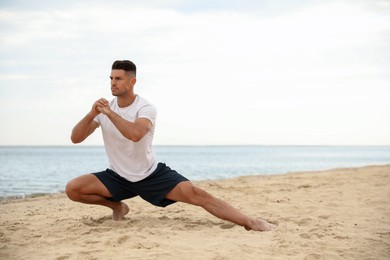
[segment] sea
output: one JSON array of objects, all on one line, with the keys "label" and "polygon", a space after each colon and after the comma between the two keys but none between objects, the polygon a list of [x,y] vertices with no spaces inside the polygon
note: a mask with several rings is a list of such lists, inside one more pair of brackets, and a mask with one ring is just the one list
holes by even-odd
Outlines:
[{"label": "sea", "polygon": [[[338,168],[355,167],[390,164],[390,146],[155,146],[154,149],[158,159],[188,178],[195,181],[204,180],[213,180],[252,175],[270,175],[283,174],[291,172],[314,171]],[[64,191],[66,183],[71,179],[82,174],[104,170],[109,166],[103,146],[76,146],[0,146],[0,198],[8,198],[13,197],[22,198],[29,196],[62,192]]]}]

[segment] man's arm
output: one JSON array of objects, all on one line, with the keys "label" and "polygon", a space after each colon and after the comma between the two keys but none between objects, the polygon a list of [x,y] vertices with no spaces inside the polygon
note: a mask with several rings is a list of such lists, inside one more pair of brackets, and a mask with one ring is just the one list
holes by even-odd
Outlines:
[{"label": "man's arm", "polygon": [[111,111],[110,113],[106,114],[106,115],[113,123],[123,136],[130,140],[134,142],[138,142],[140,140],[149,132],[152,127],[152,124],[148,119],[144,118],[138,118],[134,123],[132,122],[127,121],[117,114],[115,112]]},{"label": "man's arm", "polygon": [[89,113],[81,120],[81,121],[76,124],[72,131],[71,138],[72,142],[75,143],[80,143],[83,141],[90,135],[95,131],[98,126],[98,123],[94,121],[94,116]]},{"label": "man's arm", "polygon": [[80,121],[76,124],[72,131],[71,135],[71,139],[73,143],[79,143],[83,141],[90,135],[95,131],[98,126],[98,123],[94,121],[94,118],[100,113],[97,108],[100,105],[106,105],[105,100],[100,100],[96,101],[93,105],[91,111]]},{"label": "man's arm", "polygon": [[137,142],[143,138],[150,130],[152,128],[152,124],[150,120],[145,118],[139,118],[134,121],[136,122],[131,122],[126,120],[110,109],[109,105],[99,105],[96,109],[108,117],[124,137],[134,142]]}]

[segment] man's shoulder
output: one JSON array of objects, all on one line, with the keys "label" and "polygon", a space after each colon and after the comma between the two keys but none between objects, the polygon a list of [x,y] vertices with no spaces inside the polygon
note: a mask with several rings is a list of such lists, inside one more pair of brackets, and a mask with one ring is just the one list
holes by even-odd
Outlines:
[{"label": "man's shoulder", "polygon": [[155,119],[157,114],[157,110],[154,105],[147,100],[139,96],[137,98],[137,115],[140,117],[145,117],[151,119]]},{"label": "man's shoulder", "polygon": [[138,108],[149,107],[155,109],[156,109],[154,105],[149,101],[146,99],[142,97],[137,95],[137,106]]},{"label": "man's shoulder", "polygon": [[153,107],[153,104],[148,100],[141,96],[137,95],[137,99],[139,100],[137,100],[139,105],[152,105]]}]

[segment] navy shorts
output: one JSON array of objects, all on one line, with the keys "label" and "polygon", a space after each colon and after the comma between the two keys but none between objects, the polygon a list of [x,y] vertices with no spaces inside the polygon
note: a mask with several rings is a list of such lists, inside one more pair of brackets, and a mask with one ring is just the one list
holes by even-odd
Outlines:
[{"label": "navy shorts", "polygon": [[167,166],[163,163],[159,163],[155,171],[143,180],[136,182],[131,182],[109,169],[101,172],[93,173],[106,187],[110,192],[112,196],[111,198],[106,198],[112,201],[119,201],[137,196],[139,196],[154,205],[161,207],[165,207],[176,202],[165,198],[166,195],[179,183],[183,181],[187,181],[189,180]]}]

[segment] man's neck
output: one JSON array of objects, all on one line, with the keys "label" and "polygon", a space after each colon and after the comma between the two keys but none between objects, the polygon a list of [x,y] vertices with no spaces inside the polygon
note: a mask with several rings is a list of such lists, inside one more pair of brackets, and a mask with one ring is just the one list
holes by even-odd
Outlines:
[{"label": "man's neck", "polygon": [[122,107],[127,107],[131,105],[134,101],[136,98],[136,94],[132,93],[132,94],[125,96],[118,96],[117,98],[117,102],[118,106],[124,108]]}]

